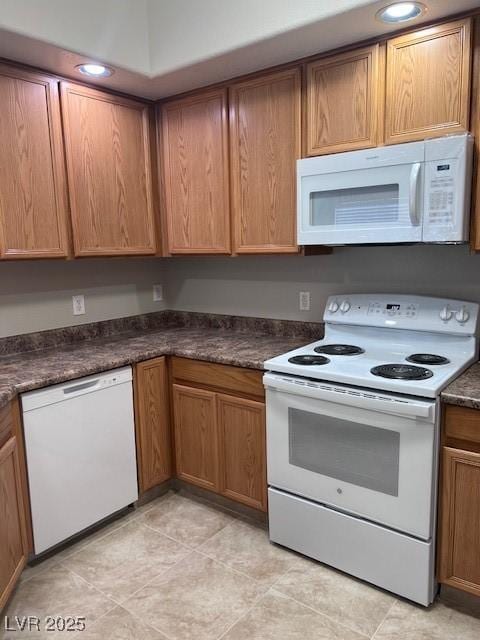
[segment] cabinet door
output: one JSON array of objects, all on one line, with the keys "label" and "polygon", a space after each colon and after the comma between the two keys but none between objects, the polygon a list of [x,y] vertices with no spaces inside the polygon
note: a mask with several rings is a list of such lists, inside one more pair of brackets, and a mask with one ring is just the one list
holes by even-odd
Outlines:
[{"label": "cabinet door", "polygon": [[301,72],[299,68],[261,76],[235,84],[230,89],[230,124],[232,187],[232,210],[236,253],[290,253],[298,251],[296,240],[296,160],[301,156]]},{"label": "cabinet door", "polygon": [[469,120],[471,21],[467,19],[457,21],[414,32],[389,40],[387,45],[386,104],[385,143],[392,143],[419,140],[429,137],[462,132],[468,129]]},{"label": "cabinet door", "polygon": [[65,257],[68,253],[66,186],[58,91],[58,82],[49,77],[0,64],[0,138],[2,147],[0,161],[0,258],[42,258]]},{"label": "cabinet door", "polygon": [[218,457],[217,434],[216,405],[215,394],[209,391],[173,384],[176,464],[177,474],[179,478],[213,491],[218,491]]},{"label": "cabinet door", "polygon": [[306,139],[307,143],[307,155],[311,156],[372,147],[377,144],[377,115],[380,105],[379,56],[379,44],[368,47],[321,59],[307,65]]},{"label": "cabinet door", "polygon": [[230,254],[230,222],[228,148],[228,136],[226,114],[226,89],[198,93],[193,96],[166,103],[161,107],[161,138],[163,145],[162,163],[164,171],[165,209],[169,252],[173,254],[204,253]]},{"label": "cabinet door", "polygon": [[220,492],[227,497],[263,511],[267,510],[266,448],[265,439],[265,404],[226,395],[217,395],[218,409],[219,449],[220,471]]},{"label": "cabinet door", "polygon": [[137,459],[139,483],[141,493],[169,479],[172,474],[172,458],[169,413],[169,398],[167,368],[165,356],[137,364],[135,368],[135,416],[137,443]]},{"label": "cabinet door", "polygon": [[19,577],[27,559],[27,541],[20,478],[20,474],[16,444],[16,437],[11,437],[0,450],[0,612],[6,603]]},{"label": "cabinet door", "polygon": [[469,452],[444,446],[441,494],[441,542],[439,558],[440,565],[439,576],[440,581],[480,596],[480,453]]},{"label": "cabinet door", "polygon": [[156,251],[154,216],[152,202],[152,191],[149,107],[144,103],[116,96],[82,86],[65,82],[61,84],[61,94],[71,211],[75,256],[108,255],[152,254]]}]

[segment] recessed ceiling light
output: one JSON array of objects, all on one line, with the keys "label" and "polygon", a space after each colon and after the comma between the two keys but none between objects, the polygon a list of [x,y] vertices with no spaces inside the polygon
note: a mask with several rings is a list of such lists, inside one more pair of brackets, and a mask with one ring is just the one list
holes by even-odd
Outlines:
[{"label": "recessed ceiling light", "polygon": [[113,69],[107,66],[101,64],[95,63],[82,63],[84,64],[77,65],[76,68],[80,73],[93,77],[108,77],[115,73]]},{"label": "recessed ceiling light", "polygon": [[408,21],[418,17],[426,12],[427,8],[425,5],[419,2],[397,2],[384,7],[376,13],[376,18],[381,21],[390,24]]}]

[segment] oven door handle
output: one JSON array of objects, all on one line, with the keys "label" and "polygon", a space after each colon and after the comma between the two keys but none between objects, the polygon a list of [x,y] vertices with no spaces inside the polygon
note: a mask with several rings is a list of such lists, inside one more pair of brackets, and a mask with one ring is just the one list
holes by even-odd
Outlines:
[{"label": "oven door handle", "polygon": [[290,379],[270,373],[264,375],[264,384],[267,390],[275,392],[304,396],[314,399],[356,407],[367,410],[397,415],[412,418],[419,418],[431,422],[435,421],[435,400],[428,401],[405,398],[390,397],[372,391],[355,389],[346,387],[338,387],[334,385],[319,383],[301,379]]}]

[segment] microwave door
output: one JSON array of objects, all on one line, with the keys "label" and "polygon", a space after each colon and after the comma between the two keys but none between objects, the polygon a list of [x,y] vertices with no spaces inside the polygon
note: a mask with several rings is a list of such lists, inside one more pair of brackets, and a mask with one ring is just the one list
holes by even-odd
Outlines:
[{"label": "microwave door", "polygon": [[298,235],[300,244],[323,244],[328,245],[416,242],[422,241],[422,179],[423,163],[415,162],[402,165],[375,167],[323,174],[299,176],[299,204]]}]

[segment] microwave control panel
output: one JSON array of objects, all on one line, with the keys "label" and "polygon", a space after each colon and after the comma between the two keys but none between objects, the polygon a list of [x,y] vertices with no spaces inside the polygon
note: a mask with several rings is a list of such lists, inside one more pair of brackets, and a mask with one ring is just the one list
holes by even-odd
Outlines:
[{"label": "microwave control panel", "polygon": [[427,211],[428,221],[430,225],[451,225],[454,221],[455,195],[455,177],[457,173],[457,165],[458,163],[456,159],[441,161],[433,161],[427,164],[426,168],[427,174],[426,179],[427,195]]}]

